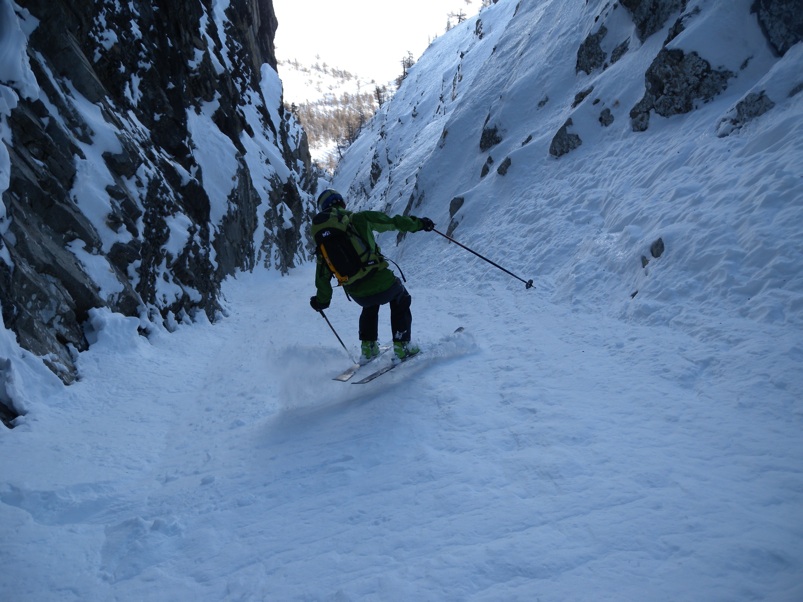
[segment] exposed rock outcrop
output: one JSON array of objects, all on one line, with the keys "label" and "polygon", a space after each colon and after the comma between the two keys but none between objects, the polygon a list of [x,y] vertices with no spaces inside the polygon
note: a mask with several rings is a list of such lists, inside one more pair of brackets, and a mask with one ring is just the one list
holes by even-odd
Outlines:
[{"label": "exposed rock outcrop", "polygon": [[708,101],[725,89],[728,79],[734,75],[731,71],[713,69],[710,64],[695,52],[686,54],[681,50],[663,48],[645,73],[646,90],[644,96],[630,111],[633,131],[645,131],[649,124],[650,112],[654,110],[658,114],[665,117],[689,112],[693,110],[695,101]]},{"label": "exposed rock outcrop", "polygon": [[750,121],[762,115],[773,108],[776,104],[767,96],[765,90],[758,93],[750,93],[735,106],[732,116],[724,119],[718,126],[718,136],[723,137],[728,135],[734,131],[739,129]]},{"label": "exposed rock outcrop", "polygon": [[621,4],[630,11],[636,26],[637,35],[642,42],[658,31],[663,28],[670,16],[675,13],[684,10],[687,4],[687,0],[622,0]]},{"label": "exposed rock outcrop", "polygon": [[497,126],[487,126],[488,119],[486,119],[486,123],[483,128],[479,145],[481,151],[485,152],[502,141],[502,137]]},{"label": "exposed rock outcrop", "polygon": [[573,125],[573,121],[570,117],[563,125],[552,139],[549,150],[550,155],[557,157],[563,156],[582,145],[582,141],[579,135],[575,133],[569,132],[569,128]]},{"label": "exposed rock outcrop", "polygon": [[600,44],[607,34],[607,29],[603,24],[597,32],[588,36],[581,45],[578,50],[575,69],[577,73],[582,72],[589,74],[604,65],[607,57]]},{"label": "exposed rock outcrop", "polygon": [[803,9],[800,0],[755,0],[752,7],[752,11],[757,14],[758,20],[764,34],[773,50],[777,55],[782,56],[795,44],[803,40]]}]

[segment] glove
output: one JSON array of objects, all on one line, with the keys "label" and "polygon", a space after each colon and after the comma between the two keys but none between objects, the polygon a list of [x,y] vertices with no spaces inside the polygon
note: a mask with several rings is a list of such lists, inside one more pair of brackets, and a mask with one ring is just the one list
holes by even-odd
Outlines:
[{"label": "glove", "polygon": [[423,230],[428,232],[433,230],[435,226],[434,222],[430,219],[426,217],[422,217],[424,218],[419,218],[422,224],[422,228]]},{"label": "glove", "polygon": [[323,303],[318,301],[317,296],[312,296],[310,299],[310,305],[314,310],[319,312],[323,310],[328,308],[330,304],[327,302]]}]

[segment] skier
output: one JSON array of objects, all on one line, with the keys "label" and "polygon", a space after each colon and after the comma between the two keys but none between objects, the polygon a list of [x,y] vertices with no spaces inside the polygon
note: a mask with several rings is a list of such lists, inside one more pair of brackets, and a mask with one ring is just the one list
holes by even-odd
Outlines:
[{"label": "skier", "polygon": [[[432,231],[435,225],[431,219],[398,215],[392,216],[376,211],[348,212],[342,194],[328,188],[320,194],[317,201],[319,212],[313,220],[312,234],[317,243],[315,284],[317,293],[309,299],[311,307],[319,312],[329,307],[333,292],[331,278],[336,277],[348,296],[362,307],[359,323],[359,336],[361,343],[361,363],[366,363],[379,355],[378,332],[378,316],[380,306],[387,303],[390,307],[394,352],[397,358],[403,360],[419,352],[419,348],[411,342],[411,297],[399,278],[391,271],[374,238],[373,232],[399,231],[404,232]],[[336,265],[336,255],[359,254],[359,264],[351,266],[351,274],[345,276],[341,273],[350,269]],[[341,244],[346,250],[333,248],[329,240],[338,239],[336,229],[345,232],[349,241]]]}]

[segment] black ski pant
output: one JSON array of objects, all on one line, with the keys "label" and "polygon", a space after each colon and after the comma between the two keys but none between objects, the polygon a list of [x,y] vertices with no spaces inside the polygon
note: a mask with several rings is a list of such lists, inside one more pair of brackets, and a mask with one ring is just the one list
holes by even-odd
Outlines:
[{"label": "black ski pant", "polygon": [[369,297],[360,298],[352,297],[354,301],[362,307],[359,323],[359,337],[361,341],[378,341],[378,318],[380,305],[389,304],[391,316],[391,326],[393,333],[393,341],[409,342],[411,338],[411,325],[412,321],[411,306],[411,296],[398,278],[388,290]]}]

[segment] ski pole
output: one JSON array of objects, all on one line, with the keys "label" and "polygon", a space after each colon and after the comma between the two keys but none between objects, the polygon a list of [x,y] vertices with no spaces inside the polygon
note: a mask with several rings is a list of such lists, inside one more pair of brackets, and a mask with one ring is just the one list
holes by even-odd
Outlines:
[{"label": "ski pole", "polygon": [[346,346],[325,314],[323,310],[319,310],[319,312],[325,320],[330,328],[337,338],[341,345],[344,349],[353,363],[356,364],[358,363],[351,354]]},{"label": "ski pole", "polygon": [[511,276],[519,280],[524,283],[526,289],[533,288],[533,279],[525,280],[494,262],[475,251],[436,229],[431,230],[437,233],[483,260],[487,262]]}]

